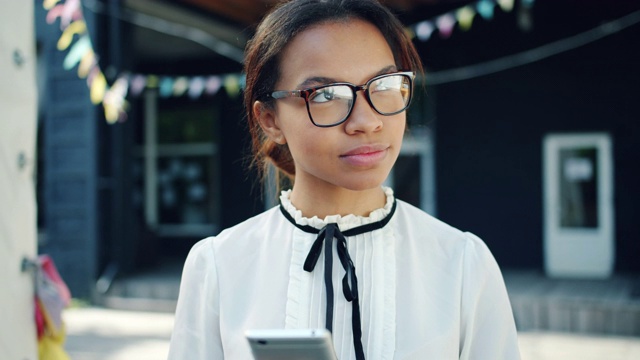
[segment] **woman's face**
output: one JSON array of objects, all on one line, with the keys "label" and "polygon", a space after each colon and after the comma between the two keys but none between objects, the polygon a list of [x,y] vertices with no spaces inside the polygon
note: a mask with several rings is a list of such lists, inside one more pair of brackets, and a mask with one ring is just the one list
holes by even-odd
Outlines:
[{"label": "woman's face", "polygon": [[[362,91],[359,91],[352,112],[347,121],[337,126],[326,128],[317,127],[310,122],[304,99],[296,97],[277,100],[271,115],[275,130],[268,133],[279,142],[288,144],[296,169],[295,188],[303,188],[309,191],[331,190],[337,187],[358,191],[379,187],[387,177],[398,156],[405,128],[406,118],[405,112],[391,116],[382,116],[371,108]],[[361,86],[374,76],[397,71],[392,51],[380,31],[370,23],[356,19],[339,22],[330,22],[316,25],[297,35],[287,46],[281,56],[280,71],[281,75],[274,90],[298,90],[335,82],[347,82]]]}]

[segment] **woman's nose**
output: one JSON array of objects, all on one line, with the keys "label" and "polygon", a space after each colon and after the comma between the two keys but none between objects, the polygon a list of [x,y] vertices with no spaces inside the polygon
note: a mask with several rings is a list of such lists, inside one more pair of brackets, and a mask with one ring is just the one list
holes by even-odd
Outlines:
[{"label": "woman's nose", "polygon": [[379,131],[383,126],[382,115],[379,115],[371,106],[363,94],[359,92],[350,115],[346,122],[345,131],[350,134],[361,133],[365,133]]}]

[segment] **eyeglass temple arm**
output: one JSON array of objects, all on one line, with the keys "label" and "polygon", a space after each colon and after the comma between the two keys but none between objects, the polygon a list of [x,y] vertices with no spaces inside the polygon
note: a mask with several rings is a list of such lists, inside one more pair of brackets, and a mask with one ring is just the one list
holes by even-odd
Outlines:
[{"label": "eyeglass temple arm", "polygon": [[290,97],[304,97],[303,92],[300,90],[295,90],[289,91],[284,90],[280,91],[275,91],[270,94],[269,94],[271,98],[278,99]]}]

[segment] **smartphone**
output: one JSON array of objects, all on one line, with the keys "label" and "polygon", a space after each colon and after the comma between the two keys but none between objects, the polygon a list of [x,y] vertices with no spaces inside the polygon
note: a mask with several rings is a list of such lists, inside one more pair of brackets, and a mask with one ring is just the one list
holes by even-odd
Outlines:
[{"label": "smartphone", "polygon": [[290,359],[303,360],[337,360],[330,332],[325,329],[254,329],[245,331],[245,335],[250,344],[255,360],[286,360]]}]

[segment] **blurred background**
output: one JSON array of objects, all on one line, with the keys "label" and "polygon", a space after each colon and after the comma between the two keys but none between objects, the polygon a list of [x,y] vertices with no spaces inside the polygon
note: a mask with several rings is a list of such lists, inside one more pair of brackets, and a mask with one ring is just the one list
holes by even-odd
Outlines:
[{"label": "blurred background", "polygon": [[[385,4],[401,18],[422,59],[427,73],[418,79],[417,94],[408,114],[409,127],[398,163],[387,181],[399,198],[419,207],[458,228],[473,232],[485,240],[503,270],[518,327],[523,334],[557,333],[640,338],[640,228],[638,221],[640,170],[640,89],[640,0],[384,0]],[[275,205],[275,190],[258,182],[255,174],[246,169],[250,154],[242,104],[242,52],[258,21],[277,2],[269,0],[37,0],[28,6],[33,20],[32,48],[38,111],[27,119],[38,125],[34,135],[33,177],[37,207],[37,238],[31,253],[50,254],[73,296],[87,305],[119,310],[173,312],[182,264],[192,244]]]}]

